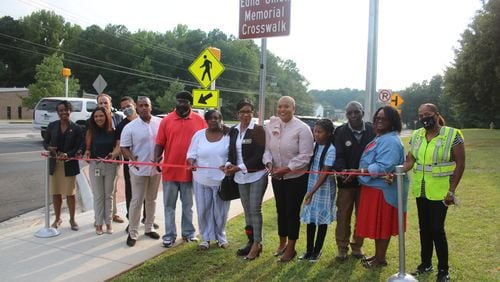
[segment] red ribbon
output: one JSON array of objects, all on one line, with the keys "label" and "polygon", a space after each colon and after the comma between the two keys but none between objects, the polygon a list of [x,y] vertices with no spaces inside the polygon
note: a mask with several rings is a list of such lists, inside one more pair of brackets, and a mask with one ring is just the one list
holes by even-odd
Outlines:
[{"label": "red ribbon", "polygon": [[[73,157],[60,158],[65,161],[70,160],[86,161],[88,162],[93,161],[111,163],[124,164],[133,165],[131,166],[145,165],[158,167],[165,168],[182,168],[189,169],[193,168],[212,169],[219,169],[219,167],[192,166],[186,165],[182,165],[161,163],[147,162],[129,161],[110,159],[95,158]],[[302,173],[303,174],[324,174],[338,176],[344,175],[345,176],[351,175],[360,176],[384,176],[388,173],[371,173],[367,172],[363,173],[359,172],[353,172],[345,171],[341,172],[333,171],[320,171],[298,170],[293,170],[287,173],[298,174]],[[43,152],[40,154],[44,157],[56,158],[58,157],[50,157],[47,152]],[[252,169],[248,169],[248,171],[252,171]]]}]

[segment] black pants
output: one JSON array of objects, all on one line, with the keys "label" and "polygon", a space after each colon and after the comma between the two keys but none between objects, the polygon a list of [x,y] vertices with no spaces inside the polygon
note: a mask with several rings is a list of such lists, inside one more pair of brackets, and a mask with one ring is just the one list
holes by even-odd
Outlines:
[{"label": "black pants", "polygon": [[[309,223],[311,224],[307,224],[307,252],[310,253],[315,253],[317,254],[321,252],[324,242],[327,230],[327,224],[323,224],[317,225],[313,223]],[[316,228],[318,230],[316,238],[316,242],[314,242],[316,232]]]},{"label": "black pants", "polygon": [[444,225],[448,207],[445,206],[442,201],[434,201],[423,198],[417,198],[416,201],[418,213],[420,234],[421,250],[421,263],[426,267],[432,265],[432,260],[433,246],[435,247],[438,260],[438,269],[448,271],[449,266],[448,263],[448,247],[446,235],[444,228]]},{"label": "black pants", "polygon": [[[124,164],[123,167],[123,171],[125,186],[126,207],[127,212],[126,216],[128,220],[129,217],[129,210],[130,204],[132,197],[131,184],[130,177],[129,168],[127,164]],[[146,213],[145,208],[143,203],[143,219],[147,218],[146,217]]]},{"label": "black pants", "polygon": [[291,240],[297,240],[299,236],[300,224],[300,211],[302,202],[307,190],[308,175],[305,174],[297,178],[282,180],[272,179],[273,190],[276,204],[278,220],[278,234],[282,237],[287,237]]}]

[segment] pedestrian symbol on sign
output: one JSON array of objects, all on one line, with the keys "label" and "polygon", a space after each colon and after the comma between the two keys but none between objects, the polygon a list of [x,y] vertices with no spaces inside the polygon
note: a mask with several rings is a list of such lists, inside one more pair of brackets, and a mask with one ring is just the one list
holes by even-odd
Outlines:
[{"label": "pedestrian symbol on sign", "polygon": [[205,69],[202,76],[202,81],[204,80],[206,73],[208,76],[209,81],[212,81],[211,77],[210,70],[212,67],[212,63],[211,61],[207,59],[207,55],[205,55],[203,56],[204,60],[203,65],[199,67],[201,68],[205,68]]}]

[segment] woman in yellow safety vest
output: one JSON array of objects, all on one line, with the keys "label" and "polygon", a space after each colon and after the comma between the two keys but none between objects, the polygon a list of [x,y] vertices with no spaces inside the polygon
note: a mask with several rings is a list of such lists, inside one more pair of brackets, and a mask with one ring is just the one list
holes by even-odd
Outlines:
[{"label": "woman in yellow safety vest", "polygon": [[416,198],[419,222],[421,249],[421,263],[412,274],[417,275],[432,272],[432,259],[433,245],[436,250],[438,261],[438,268],[437,281],[449,281],[448,246],[444,226],[448,205],[456,203],[455,192],[465,168],[465,153],[463,136],[460,130],[446,126],[443,118],[434,104],[426,103],[419,106],[419,120],[423,127],[414,131],[411,138],[409,151],[404,164],[404,172],[413,169],[413,184],[412,191]]}]

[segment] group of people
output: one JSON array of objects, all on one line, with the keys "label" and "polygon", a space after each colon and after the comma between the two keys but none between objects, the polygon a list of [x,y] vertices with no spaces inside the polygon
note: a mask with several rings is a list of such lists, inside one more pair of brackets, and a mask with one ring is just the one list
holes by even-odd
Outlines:
[{"label": "group of people", "polygon": [[[229,247],[225,229],[230,204],[217,195],[224,176],[232,175],[237,184],[245,217],[247,244],[236,251],[246,260],[253,260],[262,254],[262,201],[270,177],[276,205],[279,242],[274,254],[282,264],[295,258],[301,220],[306,225],[307,242],[305,252],[299,256],[300,260],[317,261],[321,256],[328,225],[336,219],[335,236],[338,249],[336,260],[346,261],[350,248],[352,257],[360,259],[366,268],[386,267],[386,254],[391,236],[398,235],[397,191],[392,176],[396,166],[403,165],[403,171],[413,170],[413,192],[417,200],[421,247],[421,262],[414,274],[432,272],[432,252],[435,245],[438,258],[438,281],[449,281],[448,250],[444,226],[447,208],[455,202],[455,192],[465,167],[464,139],[460,130],[444,126],[444,120],[434,104],[423,104],[419,109],[419,118],[423,127],[413,133],[407,155],[399,137],[402,127],[400,116],[394,107],[384,106],[375,111],[372,123],[363,121],[364,113],[362,105],[354,101],[346,105],[347,122],[336,129],[328,118],[318,121],[313,130],[295,116],[295,100],[288,95],[278,99],[276,114],[265,127],[253,122],[254,105],[248,100],[241,100],[235,108],[239,123],[231,128],[224,125],[222,114],[216,110],[208,110],[203,117],[191,111],[192,95],[184,90],[176,95],[176,108],[163,119],[152,116],[150,98],[138,97],[136,105],[131,97],[124,97],[119,104],[127,118],[115,125],[110,111],[100,106],[93,111],[85,138],[78,126],[69,120],[71,104],[63,100],[57,107],[60,120],[50,123],[44,145],[50,153],[50,180],[56,218],[53,227],[59,227],[62,195],[66,196],[70,213],[70,225],[73,230],[79,230],[75,218],[75,175],[79,173],[78,161],[66,159],[77,156],[81,144],[85,144],[84,158],[91,159],[89,172],[94,195],[95,226],[97,234],[112,233],[113,197],[117,166],[116,162],[103,162],[99,159],[116,159],[121,156],[130,163],[124,166],[127,205],[128,229],[127,245],[133,247],[139,237],[139,225],[142,214],[146,237],[160,239],[155,222],[156,196],[162,179],[165,229],[162,239],[164,247],[171,248],[177,239],[175,210],[179,194],[182,205],[181,236],[187,242],[198,242],[192,220],[192,205],[195,198],[201,242],[197,245],[200,250],[208,250],[212,243],[221,248]],[[362,250],[364,238],[375,239],[375,254],[367,257]],[[406,189],[404,189],[404,221],[406,229]],[[352,233],[351,220],[353,210],[356,218]]]}]

